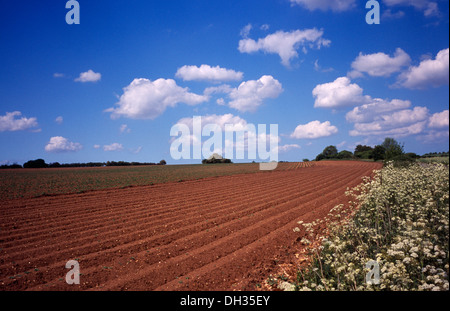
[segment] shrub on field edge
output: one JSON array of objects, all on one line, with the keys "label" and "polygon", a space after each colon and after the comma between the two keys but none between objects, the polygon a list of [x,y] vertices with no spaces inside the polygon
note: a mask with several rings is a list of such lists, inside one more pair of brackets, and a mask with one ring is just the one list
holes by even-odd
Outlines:
[{"label": "shrub on field edge", "polygon": [[[306,233],[301,242],[309,248],[310,264],[299,271],[295,285],[297,290],[434,290],[449,290],[449,172],[447,166],[440,164],[424,167],[418,164],[412,164],[406,167],[395,167],[393,163],[388,163],[381,171],[377,171],[373,179],[365,178],[364,183],[346,193],[352,198],[349,209],[344,209],[344,205],[338,205],[330,211],[327,218],[308,224],[299,222],[305,229]],[[365,282],[370,268],[365,267],[369,261],[376,262],[379,266],[380,284],[376,285]],[[328,223],[328,233],[316,232],[315,226],[324,222]],[[300,232],[300,228],[295,228],[294,232]]]}]

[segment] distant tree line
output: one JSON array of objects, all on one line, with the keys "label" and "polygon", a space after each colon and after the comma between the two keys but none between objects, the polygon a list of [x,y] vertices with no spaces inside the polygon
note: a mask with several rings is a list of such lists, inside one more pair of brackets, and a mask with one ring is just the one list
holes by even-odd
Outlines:
[{"label": "distant tree line", "polygon": [[358,159],[378,161],[387,161],[394,160],[392,161],[410,162],[422,157],[414,153],[404,153],[404,145],[391,138],[385,138],[383,143],[374,147],[363,145],[358,145],[353,152],[345,150],[338,152],[336,146],[328,146],[316,157],[315,161],[337,159]]},{"label": "distant tree line", "polygon": [[448,151],[446,152],[442,152],[436,153],[438,152],[427,153],[421,156],[421,158],[425,158],[440,157],[449,157],[449,153]]},{"label": "distant tree line", "polygon": [[23,164],[23,166],[19,164],[6,165],[1,165],[0,169],[8,169],[31,168],[68,168],[73,167],[71,168],[78,167],[102,167],[125,166],[142,166],[163,165],[167,164],[165,160],[162,160],[158,163],[150,163],[130,162],[120,161],[116,162],[114,161],[100,162],[78,163],[61,164],[57,162],[52,163],[48,164],[42,159],[35,160],[31,160]]}]

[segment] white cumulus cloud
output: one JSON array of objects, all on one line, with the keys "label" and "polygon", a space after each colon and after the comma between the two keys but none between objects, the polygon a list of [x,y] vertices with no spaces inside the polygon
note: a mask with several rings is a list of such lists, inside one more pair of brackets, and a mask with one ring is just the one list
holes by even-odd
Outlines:
[{"label": "white cumulus cloud", "polygon": [[411,102],[407,100],[402,100],[396,99],[389,101],[381,99],[372,99],[371,103],[356,107],[352,110],[346,114],[346,121],[353,123],[366,123],[374,121],[378,115],[382,114],[391,113],[391,112],[409,108],[411,107]]},{"label": "white cumulus cloud", "polygon": [[96,73],[92,70],[90,69],[86,72],[84,72],[80,73],[79,77],[75,79],[76,82],[80,82],[84,83],[89,82],[96,82],[100,80],[101,80],[101,75],[100,73]]},{"label": "white cumulus cloud", "polygon": [[181,102],[190,105],[196,105],[208,101],[208,96],[190,93],[188,89],[178,86],[174,80],[170,79],[160,79],[153,81],[141,78],[133,80],[130,85],[124,88],[124,93],[120,98],[115,108],[110,108],[105,111],[111,112],[111,118],[116,119],[122,116],[132,119],[154,119],[161,115],[168,107],[174,107]]},{"label": "white cumulus cloud", "polygon": [[429,121],[429,127],[432,128],[448,128],[449,126],[449,110],[445,110],[442,112],[433,114],[430,118]]},{"label": "white cumulus cloud", "polygon": [[449,49],[447,48],[438,52],[437,56],[433,59],[428,59],[424,60],[417,66],[413,66],[399,76],[397,83],[398,86],[400,86],[411,89],[424,89],[430,87],[438,87],[442,85],[449,85]]},{"label": "white cumulus cloud", "polygon": [[323,137],[327,137],[332,135],[338,133],[338,127],[331,125],[330,121],[326,121],[322,123],[316,120],[303,125],[299,125],[290,136],[291,138],[300,139],[315,139]]},{"label": "white cumulus cloud", "polygon": [[360,86],[356,84],[352,84],[349,78],[345,77],[341,77],[332,82],[318,85],[314,88],[312,93],[315,98],[315,108],[336,108],[359,105],[367,103],[369,100],[368,96],[363,96],[363,90]]},{"label": "white cumulus cloud", "polygon": [[283,91],[282,84],[271,76],[270,75],[266,75],[257,80],[253,80],[242,82],[238,88],[232,89],[229,95],[231,100],[228,105],[232,108],[242,112],[248,112],[246,111],[254,112],[262,103],[265,99],[270,98],[277,98]]},{"label": "white cumulus cloud", "polygon": [[48,152],[60,153],[63,152],[74,152],[78,151],[82,149],[82,145],[79,143],[70,142],[68,139],[60,136],[51,137],[49,143],[45,146],[45,150]]},{"label": "white cumulus cloud", "polygon": [[358,77],[366,73],[371,76],[378,77],[388,77],[393,73],[401,71],[403,67],[410,65],[411,59],[408,54],[398,47],[393,57],[381,52],[379,53],[365,55],[361,53],[359,55],[352,64],[353,71],[349,73],[349,77]]},{"label": "white cumulus cloud", "polygon": [[291,59],[298,57],[298,53],[297,50],[302,46],[306,51],[306,47],[315,48],[320,48],[323,46],[330,46],[331,41],[323,38],[323,31],[313,28],[314,29],[298,30],[289,32],[279,31],[269,35],[264,38],[258,39],[258,41],[248,38],[240,40],[238,49],[242,53],[254,53],[260,51],[271,54],[278,54],[280,57],[284,66],[289,67]]},{"label": "white cumulus cloud", "polygon": [[38,126],[37,119],[33,117],[34,118],[30,118],[22,117],[22,113],[18,111],[8,112],[3,116],[0,116],[0,132],[11,131],[20,131],[34,128]]},{"label": "white cumulus cloud", "polygon": [[201,81],[210,81],[214,82],[229,81],[238,81],[242,80],[243,76],[243,72],[237,72],[233,70],[219,67],[220,66],[213,67],[204,64],[199,67],[195,66],[183,66],[177,70],[176,77],[183,79],[185,81],[194,81],[192,80]]},{"label": "white cumulus cloud", "polygon": [[363,122],[354,124],[354,130],[350,131],[350,136],[386,136],[390,135],[394,137],[402,137],[422,133],[426,128],[427,121],[429,117],[429,110],[425,107],[416,107],[412,109],[405,109],[393,112],[380,113],[374,116],[372,122]]}]

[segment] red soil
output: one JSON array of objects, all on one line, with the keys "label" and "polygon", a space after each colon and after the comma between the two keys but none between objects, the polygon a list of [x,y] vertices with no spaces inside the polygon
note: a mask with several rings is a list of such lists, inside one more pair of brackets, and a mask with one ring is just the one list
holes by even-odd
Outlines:
[{"label": "red soil", "polygon": [[[309,222],[326,216],[332,207],[348,201],[345,192],[347,187],[353,187],[362,182],[361,176],[371,176],[374,169],[381,169],[378,163],[340,161],[336,162],[320,162],[310,168],[293,165],[287,170],[211,178],[175,183],[56,196],[4,201],[0,208],[0,290],[187,290],[191,291],[210,290],[256,290],[255,284],[263,282],[278,264],[289,261],[293,253],[298,252],[300,233],[292,232],[299,221]],[[79,285],[67,285],[65,263],[70,260],[78,260],[81,274]]]}]

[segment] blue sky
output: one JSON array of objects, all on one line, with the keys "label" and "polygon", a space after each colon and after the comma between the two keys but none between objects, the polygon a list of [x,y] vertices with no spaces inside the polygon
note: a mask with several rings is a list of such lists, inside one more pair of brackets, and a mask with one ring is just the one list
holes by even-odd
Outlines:
[{"label": "blue sky", "polygon": [[296,161],[314,157],[329,145],[337,145],[339,150],[353,150],[357,144],[376,145],[391,136],[404,143],[406,151],[419,153],[448,151],[449,125],[449,32],[448,1],[432,0],[380,0],[381,24],[366,24],[366,1],[347,0],[339,1],[324,0],[166,1],[117,1],[79,0],[80,24],[66,24],[66,0],[33,2],[3,1],[0,5],[0,163],[23,163],[31,159],[43,158],[48,163],[56,162],[65,163],[115,160],[157,162],[164,158],[169,164],[198,163],[198,160],[173,161],[170,151],[173,138],[169,134],[173,125],[199,116],[218,125],[279,124],[279,160]]}]

